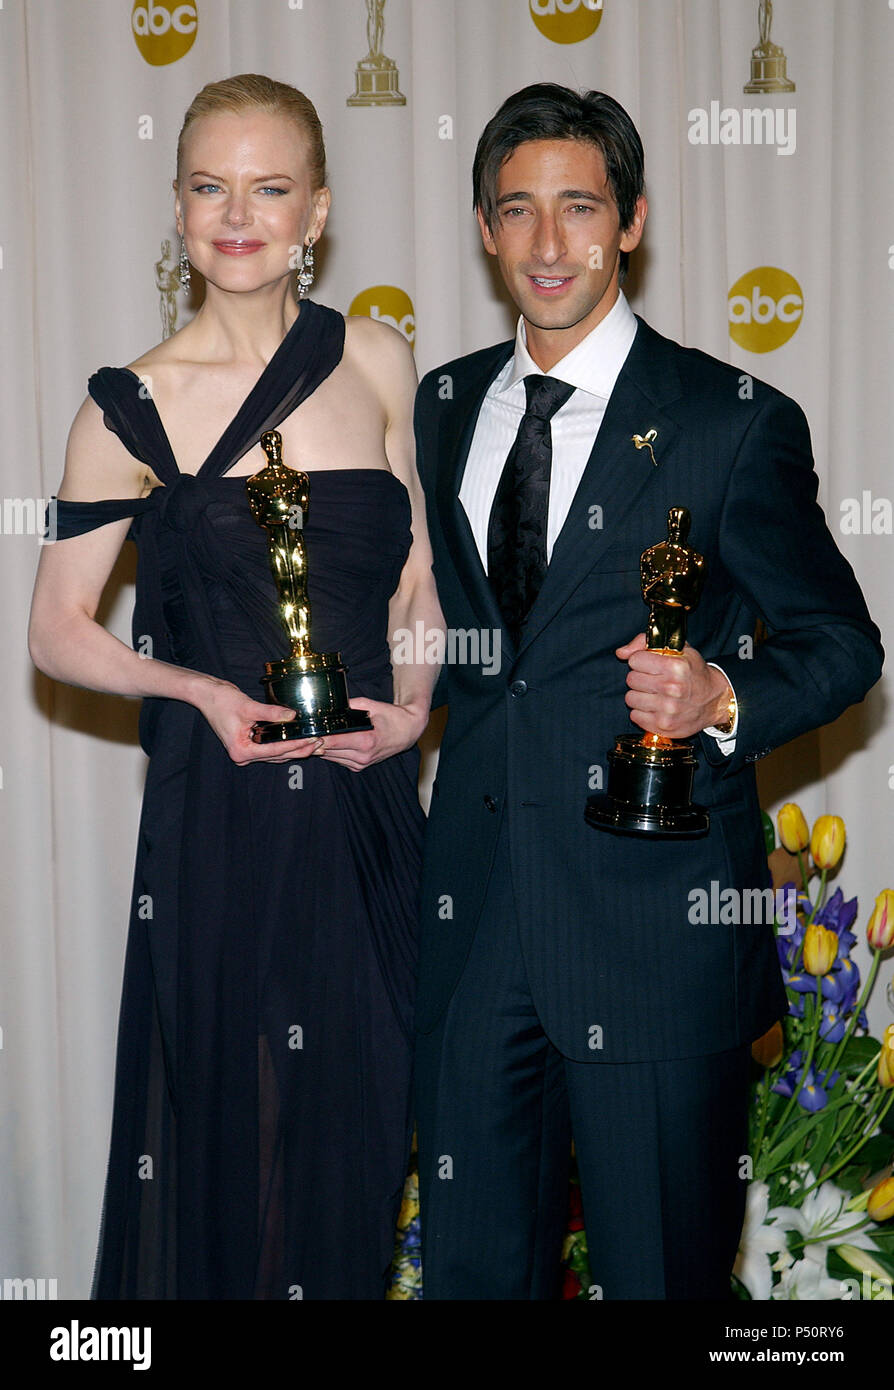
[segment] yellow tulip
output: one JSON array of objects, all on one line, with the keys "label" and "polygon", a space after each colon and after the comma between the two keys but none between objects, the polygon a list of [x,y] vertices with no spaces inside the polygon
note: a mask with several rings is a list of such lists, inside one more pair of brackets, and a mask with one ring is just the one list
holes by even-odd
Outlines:
[{"label": "yellow tulip", "polygon": [[777,1021],[768,1031],[752,1044],[751,1050],[752,1056],[760,1065],[768,1069],[776,1065],[782,1057],[784,1049],[784,1036],[781,1023]]},{"label": "yellow tulip", "polygon": [[783,847],[791,854],[807,849],[810,842],[810,837],[806,820],[799,806],[794,803],[786,803],[778,813],[777,820],[780,841]]},{"label": "yellow tulip", "polygon": [[844,822],[840,816],[824,815],[818,818],[814,824],[810,842],[810,849],[814,862],[820,870],[831,870],[838,864],[844,851],[846,835]]},{"label": "yellow tulip", "polygon": [[838,936],[834,931],[827,929],[815,921],[806,928],[803,946],[803,966],[805,971],[814,976],[823,976],[830,970],[838,951]]},{"label": "yellow tulip", "polygon": [[869,1195],[867,1207],[868,1214],[877,1222],[884,1222],[894,1217],[894,1176],[890,1176],[878,1182]]},{"label": "yellow tulip", "polygon": [[882,1040],[878,1061],[878,1078],[880,1086],[884,1089],[894,1088],[894,1025],[889,1025],[885,1030]]},{"label": "yellow tulip", "polygon": [[875,949],[885,950],[894,944],[894,890],[885,889],[877,896],[874,909],[867,927],[867,939],[870,946]]}]

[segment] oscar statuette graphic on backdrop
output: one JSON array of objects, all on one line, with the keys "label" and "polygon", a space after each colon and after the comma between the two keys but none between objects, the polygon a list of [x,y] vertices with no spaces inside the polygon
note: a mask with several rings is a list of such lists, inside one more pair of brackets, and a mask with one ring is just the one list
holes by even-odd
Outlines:
[{"label": "oscar statuette graphic on backdrop", "polygon": [[355,92],[347,98],[347,106],[394,105],[406,105],[406,97],[399,91],[399,75],[396,63],[383,54],[385,0],[366,0],[367,16],[367,39],[369,50],[366,56],[357,63],[355,74]]},{"label": "oscar statuette graphic on backdrop", "polygon": [[155,262],[155,281],[159,294],[159,304],[163,339],[167,339],[176,331],[178,314],[177,294],[181,284],[177,261],[172,255],[170,239],[162,239],[161,244],[161,254],[159,260]]},{"label": "oscar statuette graphic on backdrop", "polygon": [[796,90],[796,83],[787,77],[787,60],[783,49],[771,41],[770,37],[773,15],[773,0],[761,0],[759,7],[759,44],[752,50],[751,63],[751,80],[743,86],[743,91],[748,94],[792,92]]}]

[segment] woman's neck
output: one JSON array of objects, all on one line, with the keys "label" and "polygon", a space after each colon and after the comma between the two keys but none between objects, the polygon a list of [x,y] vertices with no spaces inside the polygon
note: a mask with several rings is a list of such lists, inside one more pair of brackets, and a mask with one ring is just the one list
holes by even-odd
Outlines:
[{"label": "woman's neck", "polygon": [[222,291],[211,285],[207,286],[205,300],[192,321],[183,331],[189,341],[181,343],[188,355],[204,361],[268,363],[297,317],[299,309],[287,281],[249,294],[238,294]]}]

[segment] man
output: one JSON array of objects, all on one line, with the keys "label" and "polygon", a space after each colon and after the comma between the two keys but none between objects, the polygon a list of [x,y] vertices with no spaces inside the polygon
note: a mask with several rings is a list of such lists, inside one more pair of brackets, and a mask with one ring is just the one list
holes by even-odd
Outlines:
[{"label": "man", "polygon": [[[743,392],[737,369],[663,338],[632,313],[618,285],[646,221],[641,140],[627,114],[611,97],[540,83],[510,96],[483,132],[474,163],[474,199],[483,240],[521,313],[516,339],[446,364],[421,382],[415,422],[439,594],[448,629],[497,629],[503,657],[499,673],[466,663],[445,666],[448,719],[432,796],[423,884],[418,1010],[417,1099],[425,1298],[544,1298],[556,1296],[572,1135],[576,1149],[595,1298],[726,1298],[744,1210],[749,1047],[786,1009],[771,924],[693,921],[691,892],[769,886],[753,766],[758,757],[860,700],[879,677],[884,652],[851,569],[831,539],[818,504],[807,425],[798,405],[762,382]],[[709,834],[684,841],[598,831],[583,813],[626,716],[636,726],[676,739],[694,737],[698,762],[692,799],[710,812]],[[646,650],[639,556],[667,536],[668,512],[678,506],[691,511],[690,545],[706,558],[706,578],[681,657]],[[770,635],[752,651],[750,641],[759,615]]]}]

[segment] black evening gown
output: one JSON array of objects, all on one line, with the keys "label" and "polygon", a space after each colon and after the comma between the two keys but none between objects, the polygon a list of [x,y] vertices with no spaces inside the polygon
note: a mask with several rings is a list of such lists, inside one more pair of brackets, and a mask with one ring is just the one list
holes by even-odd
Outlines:
[{"label": "black evening gown", "polygon": [[[119,1025],[111,1143],[92,1299],[378,1299],[384,1296],[411,1137],[409,1099],[418,879],[424,818],[417,797],[418,752],[415,748],[357,773],[319,758],[241,767],[233,763],[202,714],[184,701],[151,698],[141,706],[140,741],[149,758],[139,833]],[[163,482],[145,499],[55,504],[59,539],[128,515],[139,554],[132,641],[135,649],[230,681],[260,700],[263,663],[287,652],[263,530],[250,517],[244,478],[225,475],[267,429],[274,428],[329,375],[343,354],[344,318],[332,310],[305,300],[293,326],[196,476],[180,473],[152,400],[129,369],[102,367],[88,383],[107,425]],[[410,547],[410,505],[405,486],[386,469],[312,470],[306,536],[313,645],[344,655],[350,694],[393,699],[386,613]]]}]

